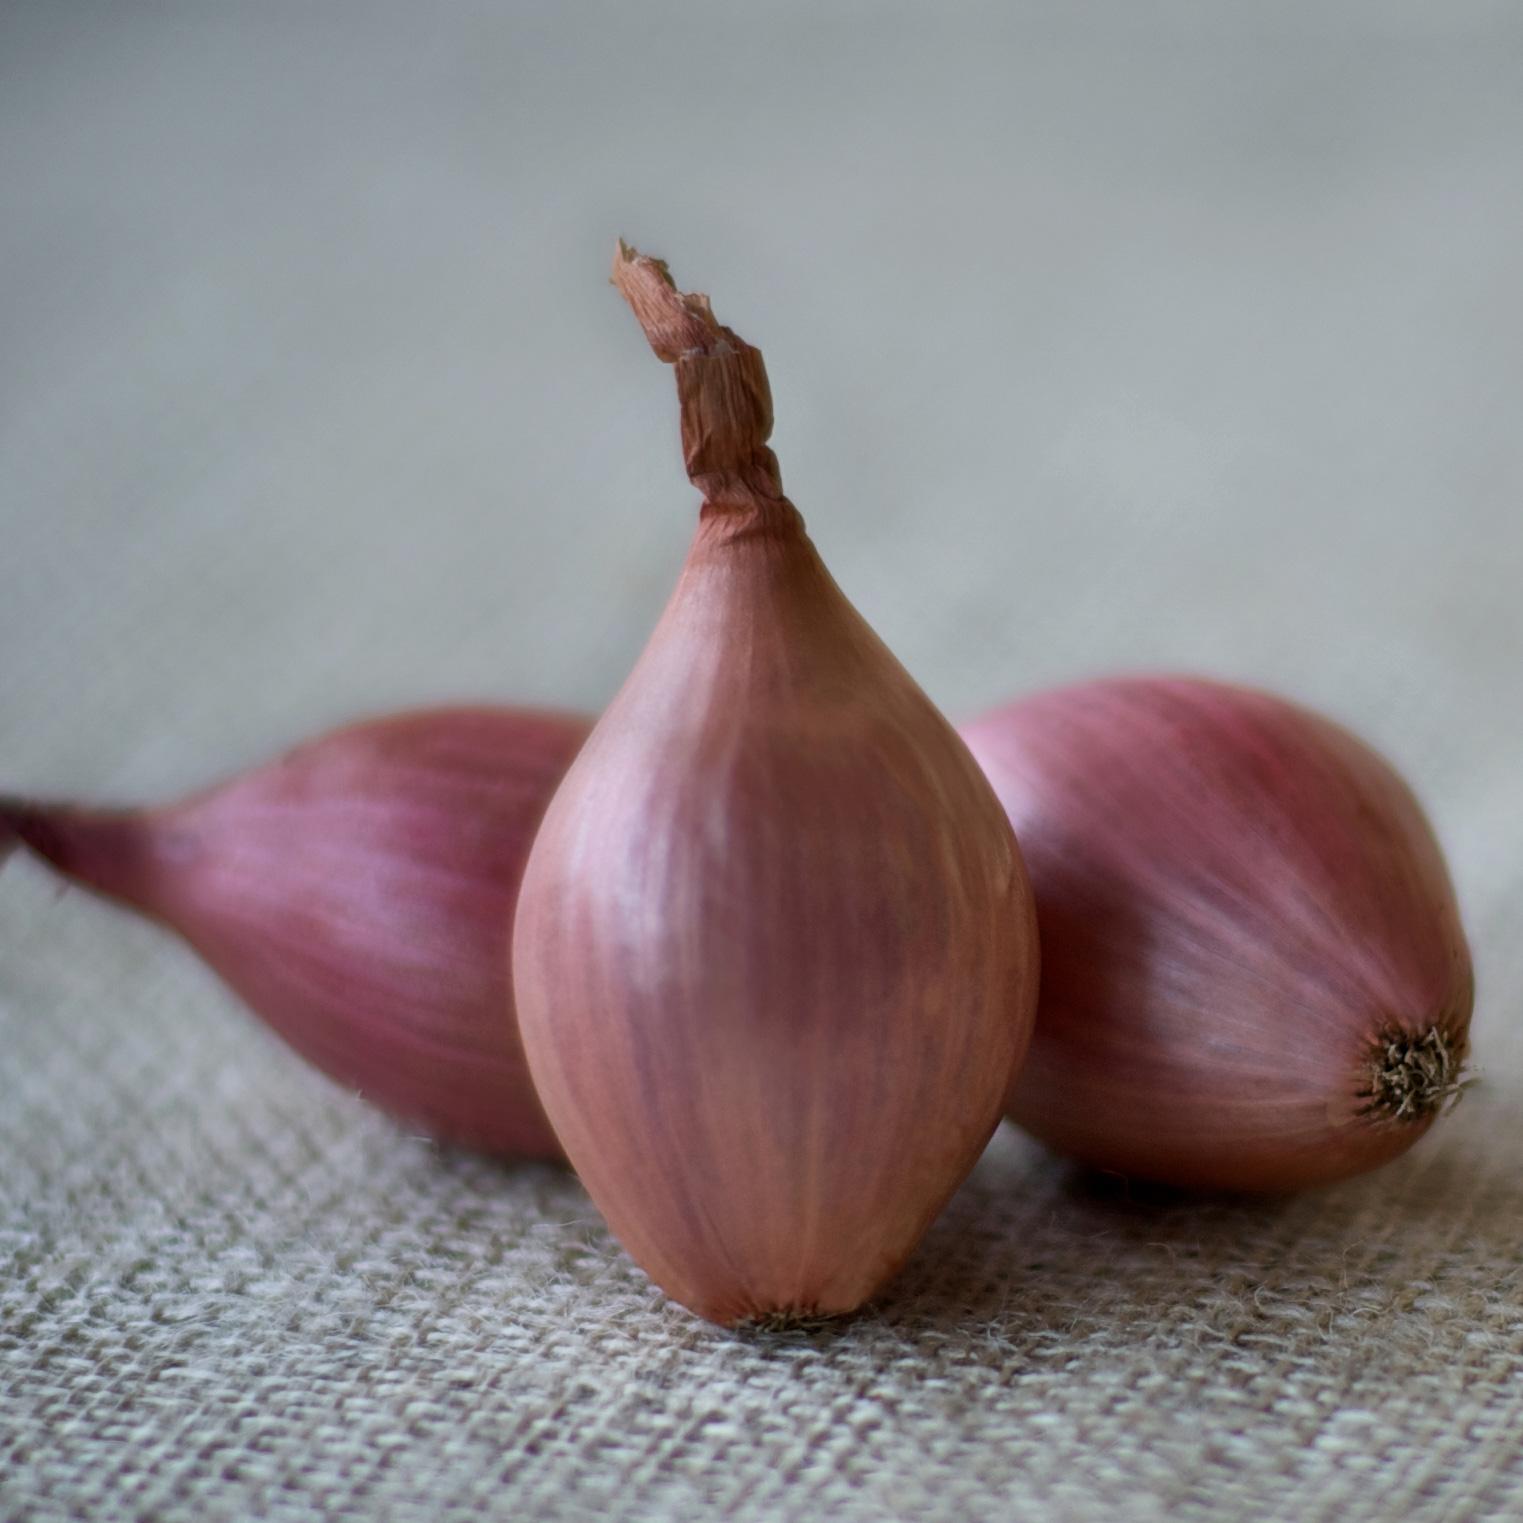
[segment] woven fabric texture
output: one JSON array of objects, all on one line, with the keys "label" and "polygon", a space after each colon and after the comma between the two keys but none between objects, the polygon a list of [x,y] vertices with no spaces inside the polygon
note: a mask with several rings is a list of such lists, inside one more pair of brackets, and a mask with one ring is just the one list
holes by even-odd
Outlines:
[{"label": "woven fabric texture", "polygon": [[1279,1203],[1186,1199],[1085,1176],[1006,1129],[881,1304],[824,1332],[727,1335],[668,1305],[621,1253],[571,1176],[432,1149],[312,1072],[254,1023],[180,944],[13,857],[0,873],[0,1517],[15,1521],[770,1519],[1439,1522],[1523,1517],[1523,509],[1523,22],[1492,3],[1080,4],[496,6],[492,5],[0,6],[0,790],[117,799],[173,798],[354,714],[467,695],[597,709],[627,671],[679,567],[695,504],[679,470],[672,385],[604,280],[615,234],[661,254],[769,359],[785,480],[843,588],[954,717],[1040,684],[1116,667],[1191,668],[1279,687],[1360,729],[1414,780],[1449,851],[1478,962],[1477,1086],[1410,1156],[1374,1176]]}]

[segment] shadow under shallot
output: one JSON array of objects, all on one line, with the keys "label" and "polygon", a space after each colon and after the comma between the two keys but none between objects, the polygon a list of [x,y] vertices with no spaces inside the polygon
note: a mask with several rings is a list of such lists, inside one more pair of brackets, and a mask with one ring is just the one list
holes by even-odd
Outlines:
[{"label": "shadow under shallot", "polygon": [[[566,1165],[502,1163],[448,1148],[420,1149],[413,1166],[445,1176],[477,1197],[483,1224],[511,1234],[532,1219],[553,1233],[565,1273],[635,1289],[677,1345],[735,1339],[764,1357],[807,1358],[847,1345],[888,1340],[910,1354],[962,1343],[1013,1367],[1064,1367],[1124,1346],[1197,1350],[1210,1343],[1242,1351],[1310,1318],[1337,1334],[1337,1357],[1354,1369],[1362,1358],[1378,1368],[1382,1328],[1429,1293],[1496,1293],[1496,1264],[1516,1257],[1510,1227],[1523,1213],[1523,1185],[1499,1155],[1488,1169],[1476,1167],[1496,1115],[1441,1126],[1405,1157],[1371,1174],[1301,1195],[1274,1197],[1190,1193],[1074,1166],[1006,1125],[901,1273],[878,1300],[852,1316],[721,1329],[699,1322],[666,1301],[626,1258]],[[645,1336],[665,1336],[654,1323]]]},{"label": "shadow under shallot", "polygon": [[1495,1290],[1497,1263],[1515,1259],[1515,1223],[1523,1212],[1523,1187],[1506,1167],[1478,1170],[1477,1127],[1443,1127],[1400,1160],[1374,1173],[1301,1195],[1280,1197],[1194,1194],[1076,1167],[1006,1125],[907,1267],[872,1310],[881,1322],[910,1344],[959,1338],[1003,1344],[1017,1361],[1070,1363],[1119,1342],[1165,1346],[1249,1345],[1270,1326],[1311,1318],[1338,1332],[1345,1360],[1378,1362],[1382,1327],[1432,1294],[1478,1300]]}]

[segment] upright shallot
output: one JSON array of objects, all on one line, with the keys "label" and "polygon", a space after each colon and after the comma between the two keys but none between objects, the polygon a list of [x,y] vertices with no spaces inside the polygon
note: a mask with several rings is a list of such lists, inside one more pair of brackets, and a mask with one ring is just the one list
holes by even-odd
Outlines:
[{"label": "upright shallot", "polygon": [[723,1324],[847,1313],[872,1296],[898,1268],[986,1144],[1026,1039],[1035,995],[1037,958],[1031,898],[1012,830],[964,744],[837,588],[784,495],[770,448],[771,402],[761,355],[716,321],[706,298],[677,292],[663,264],[620,246],[613,274],[658,357],[676,366],[685,466],[704,503],[682,577],[645,651],[555,795],[533,847],[518,908],[513,960],[520,1018],[534,1083],[571,1161],[622,1243],[670,1296]]}]

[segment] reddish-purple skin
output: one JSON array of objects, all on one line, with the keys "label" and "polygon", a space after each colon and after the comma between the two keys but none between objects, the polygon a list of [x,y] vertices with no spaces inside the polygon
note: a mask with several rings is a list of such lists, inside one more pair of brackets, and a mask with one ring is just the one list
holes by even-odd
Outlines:
[{"label": "reddish-purple skin", "polygon": [[174,928],[270,1027],[317,1067],[404,1122],[440,1140],[511,1158],[560,1157],[560,1147],[534,1093],[519,1040],[508,959],[512,916],[530,844],[547,803],[591,727],[579,716],[507,708],[465,707],[421,711],[357,724],[309,742],[279,760],[179,804],[157,809],[107,811],[0,800],[0,825],[69,878]]},{"label": "reddish-purple skin", "polygon": [[1056,1149],[1099,1168],[1186,1187],[1279,1192],[1359,1173],[1404,1152],[1433,1119],[1383,1120],[1368,1111],[1370,1071],[1385,1034],[1440,1032],[1457,1057],[1463,1055],[1474,993],[1470,960],[1442,854],[1414,796],[1387,763],[1345,729],[1265,693],[1178,676],[1089,681],[1017,701],[961,729],[1003,803],[1018,836],[1035,892],[1042,952],[1041,992],[1032,1046],[1010,1094],[1009,1115]]}]

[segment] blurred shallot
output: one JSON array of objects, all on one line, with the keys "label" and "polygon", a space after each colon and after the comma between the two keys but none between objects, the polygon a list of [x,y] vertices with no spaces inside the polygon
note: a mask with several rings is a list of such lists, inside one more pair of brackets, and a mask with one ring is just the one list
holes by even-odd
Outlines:
[{"label": "blurred shallot", "polygon": [[68,878],[171,927],[294,1049],[347,1088],[439,1140],[509,1157],[559,1157],[561,1152],[528,1078],[513,1007],[508,951],[513,911],[530,844],[545,806],[591,726],[578,716],[518,709],[477,707],[426,710],[360,723],[311,741],[275,761],[174,806],[113,810],[0,798],[0,827]]}]

